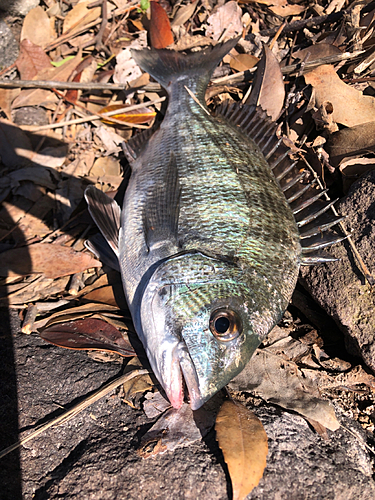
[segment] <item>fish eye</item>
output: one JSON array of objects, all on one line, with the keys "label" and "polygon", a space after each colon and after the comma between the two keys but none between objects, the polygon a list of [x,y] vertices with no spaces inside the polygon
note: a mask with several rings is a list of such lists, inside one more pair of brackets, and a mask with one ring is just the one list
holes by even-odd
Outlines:
[{"label": "fish eye", "polygon": [[217,340],[226,342],[234,339],[239,336],[242,332],[242,322],[238,314],[234,311],[226,309],[216,309],[211,315],[209,326],[212,333]]}]

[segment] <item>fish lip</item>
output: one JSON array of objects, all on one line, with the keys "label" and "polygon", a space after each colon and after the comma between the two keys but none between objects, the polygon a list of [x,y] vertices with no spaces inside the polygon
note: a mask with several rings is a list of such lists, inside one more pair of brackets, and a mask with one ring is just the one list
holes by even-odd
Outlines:
[{"label": "fish lip", "polygon": [[174,354],[178,359],[179,364],[182,375],[189,395],[190,405],[193,411],[200,408],[207,399],[202,397],[201,392],[199,386],[199,379],[193,362],[187,348],[185,342],[180,341],[176,347]]}]

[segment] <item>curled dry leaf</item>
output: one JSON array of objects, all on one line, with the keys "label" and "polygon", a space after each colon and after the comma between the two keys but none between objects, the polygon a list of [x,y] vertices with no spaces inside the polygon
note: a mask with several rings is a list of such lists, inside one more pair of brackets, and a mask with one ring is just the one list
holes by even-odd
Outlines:
[{"label": "curled dry leaf", "polygon": [[258,105],[262,107],[273,120],[276,120],[279,116],[283,107],[285,96],[285,90],[283,78],[278,60],[270,49],[264,44],[262,57],[258,65],[256,75],[250,95],[246,102],[248,104]]},{"label": "curled dry leaf", "polygon": [[93,258],[89,253],[77,252],[71,248],[54,244],[37,243],[29,246],[9,250],[1,254],[0,275],[3,276],[27,275],[36,273],[45,275],[45,277],[53,279],[81,272],[91,268],[102,266],[101,262]]},{"label": "curled dry leaf", "polygon": [[178,27],[184,24],[190,19],[191,19],[199,3],[199,0],[193,0],[192,2],[182,6],[179,8],[171,24],[172,27]]},{"label": "curled dry leaf", "polygon": [[151,11],[151,16],[149,33],[150,35],[151,46],[156,49],[161,49],[165,48],[173,43],[174,41],[170,23],[167,13],[161,5],[155,1],[150,1]]},{"label": "curled dry leaf", "polygon": [[343,82],[337,74],[333,66],[329,65],[323,65],[304,75],[306,83],[312,85],[315,95],[315,106],[319,108],[328,102],[332,104],[332,117],[335,122],[350,127],[373,121],[375,114],[375,97],[364,95],[359,91]]},{"label": "curled dry leaf", "polygon": [[[137,394],[142,394],[153,389],[153,388],[157,383],[156,379],[152,375],[147,373],[134,378],[128,381],[123,384],[124,395],[123,398],[124,402],[133,408],[136,408],[135,401]],[[143,368],[143,364],[138,357],[133,357],[127,364],[124,370],[124,374]]]},{"label": "curled dry leaf", "polygon": [[219,40],[225,34],[223,41],[230,39],[242,33],[243,28],[242,23],[242,10],[235,1],[230,1],[219,7],[213,14],[208,17],[207,21],[208,27],[206,31],[206,36],[211,37],[215,40]]},{"label": "curled dry leaf", "polygon": [[234,56],[233,56],[230,61],[230,67],[235,70],[238,71],[244,71],[248,70],[252,68],[259,62],[259,58],[256,57],[250,54],[238,54]]},{"label": "curled dry leaf", "polygon": [[126,48],[117,54],[116,58],[116,62],[115,71],[113,77],[113,81],[116,83],[127,83],[131,86],[133,82],[134,82],[142,76],[142,72],[140,68],[136,63],[132,57],[130,49],[135,49],[139,50],[147,46],[147,31],[141,32],[136,40],[133,40],[129,47]]},{"label": "curled dry leaf", "polygon": [[233,491],[233,499],[238,500],[245,499],[248,494],[257,486],[264,473],[268,451],[267,435],[262,424],[255,414],[240,404],[233,401],[225,401],[222,406],[217,416],[215,428],[216,432],[217,440],[222,451],[228,468],[232,483]]},{"label": "curled dry leaf", "polygon": [[40,337],[45,341],[64,348],[82,350],[101,350],[118,353],[122,356],[134,356],[135,352],[126,334],[121,332],[111,324],[99,319],[88,318],[79,320],[56,324],[45,329],[40,333]]}]

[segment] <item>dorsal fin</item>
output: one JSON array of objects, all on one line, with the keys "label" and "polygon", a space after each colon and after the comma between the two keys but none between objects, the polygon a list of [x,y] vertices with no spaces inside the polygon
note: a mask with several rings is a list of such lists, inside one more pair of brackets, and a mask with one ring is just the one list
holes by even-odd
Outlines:
[{"label": "dorsal fin", "polygon": [[326,190],[320,189],[317,185],[316,179],[310,179],[311,175],[306,169],[300,168],[298,160],[294,161],[291,157],[291,151],[281,138],[276,135],[277,124],[270,118],[264,110],[253,105],[244,105],[240,103],[226,101],[217,108],[216,113],[221,115],[234,126],[239,127],[241,131],[257,144],[270,166],[281,189],[290,205],[300,231],[302,248],[301,264],[306,265],[337,260],[328,254],[322,253],[321,249],[342,241],[346,237],[330,232],[322,234],[343,220],[343,218],[327,212],[335,202],[320,199],[326,194]]}]

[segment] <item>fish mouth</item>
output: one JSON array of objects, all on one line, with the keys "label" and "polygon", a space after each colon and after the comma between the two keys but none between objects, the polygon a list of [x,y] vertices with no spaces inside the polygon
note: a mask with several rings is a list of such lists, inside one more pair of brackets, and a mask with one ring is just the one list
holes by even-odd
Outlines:
[{"label": "fish mouth", "polygon": [[171,366],[169,368],[170,377],[160,377],[163,388],[172,406],[177,409],[181,407],[184,401],[186,396],[190,403],[192,410],[200,408],[208,398],[202,397],[199,387],[199,379],[193,363],[184,342],[180,341],[173,349],[172,354]]}]

